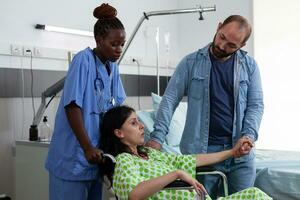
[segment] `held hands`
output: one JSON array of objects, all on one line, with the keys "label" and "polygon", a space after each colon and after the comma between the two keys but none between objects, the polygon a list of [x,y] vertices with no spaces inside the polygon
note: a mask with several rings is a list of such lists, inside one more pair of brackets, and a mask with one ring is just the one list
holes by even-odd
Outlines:
[{"label": "held hands", "polygon": [[201,197],[205,197],[205,196],[207,193],[203,185],[200,183],[189,174],[182,170],[178,170],[178,178],[181,180],[186,182],[192,186],[193,186],[193,187],[197,194]]},{"label": "held hands", "polygon": [[232,150],[233,150],[233,157],[236,158],[240,157],[249,153],[252,148],[253,146],[254,148],[254,142],[249,137],[245,136],[244,136],[240,138],[234,146]]},{"label": "held hands", "polygon": [[103,151],[99,149],[95,148],[91,147],[93,148],[89,148],[88,150],[84,151],[86,160],[91,164],[96,164],[100,162],[102,162],[102,157]]}]

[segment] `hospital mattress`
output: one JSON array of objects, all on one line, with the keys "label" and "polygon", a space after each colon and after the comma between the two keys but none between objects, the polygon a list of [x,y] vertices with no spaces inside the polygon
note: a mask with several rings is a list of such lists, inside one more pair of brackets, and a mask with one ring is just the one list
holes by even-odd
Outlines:
[{"label": "hospital mattress", "polygon": [[256,158],[257,174],[255,182],[255,186],[263,190],[275,200],[300,200],[300,152],[283,151],[271,150],[256,150]]}]

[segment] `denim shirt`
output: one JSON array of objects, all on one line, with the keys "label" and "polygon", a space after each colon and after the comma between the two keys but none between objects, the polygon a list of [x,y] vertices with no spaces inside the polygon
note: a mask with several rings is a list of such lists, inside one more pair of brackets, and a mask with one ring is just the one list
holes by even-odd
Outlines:
[{"label": "denim shirt", "polygon": [[[180,151],[184,154],[206,153],[208,145],[210,111],[209,92],[209,83],[211,67],[211,62],[209,56],[210,44],[205,47],[184,57],[178,65],[168,85],[161,102],[155,119],[154,130],[151,134],[151,139],[161,144],[165,141],[171,119],[174,112],[177,106],[184,96],[187,95],[188,107],[186,121],[180,145]],[[234,67],[234,116],[233,123],[232,144],[235,144],[240,137],[244,136],[248,136],[256,141],[258,137],[258,132],[263,113],[264,106],[263,101],[263,95],[259,70],[257,65],[254,59],[247,55],[247,52],[238,49]],[[254,158],[254,152],[252,151],[248,155],[235,159],[236,162],[246,161]]]}]

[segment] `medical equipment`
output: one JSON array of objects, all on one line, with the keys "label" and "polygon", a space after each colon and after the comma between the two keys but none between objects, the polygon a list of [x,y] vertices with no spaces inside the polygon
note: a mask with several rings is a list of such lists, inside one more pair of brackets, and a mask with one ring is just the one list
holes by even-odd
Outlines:
[{"label": "medical equipment", "polygon": [[140,96],[141,96],[140,89],[140,64],[138,60],[134,58],[133,59],[132,61],[136,63],[138,68],[138,85],[137,83],[138,87],[138,110],[142,109],[141,108],[141,104],[140,99],[141,101]]},{"label": "medical equipment", "polygon": [[166,64],[165,62],[166,68],[166,72],[167,76],[165,77],[167,77],[166,81],[168,85],[168,75],[170,64],[171,66],[170,59],[170,32],[166,32],[164,35],[164,40],[166,55]]},{"label": "medical equipment", "polygon": [[[198,12],[200,15],[199,20],[203,20],[203,12],[207,12],[216,11],[216,6],[212,7],[202,7],[200,6],[196,8],[179,9],[171,10],[153,11],[145,13],[146,12],[144,12],[142,17],[141,17],[132,33],[124,47],[123,52],[118,61],[118,64],[121,63],[122,59],[136,34],[145,19],[149,20],[149,17],[155,16],[166,15],[171,15],[189,13],[193,13]],[[156,32],[156,54],[157,76],[157,91],[159,95],[160,86],[159,81],[159,66],[158,68],[159,52],[159,29],[157,29]]]},{"label": "medical equipment", "polygon": [[159,35],[160,31],[158,30],[160,30],[158,26],[156,29],[156,35],[155,39],[156,43],[155,42],[156,46],[156,64],[157,80],[157,94],[161,95],[160,94],[160,84],[159,75],[160,77],[159,72],[159,58],[160,50],[159,39],[160,41]]},{"label": "medical equipment", "polygon": [[[100,77],[100,73],[98,69],[99,64],[98,64],[96,56],[96,54],[93,49],[93,54],[95,65],[96,73],[96,77],[94,81],[94,88],[96,92],[97,100],[97,104],[99,108],[100,112],[104,112],[107,110],[102,110],[100,105],[106,103],[101,101],[103,101],[104,84],[103,81]],[[113,83],[113,78],[111,81],[111,87],[110,91],[111,91],[110,103],[113,107],[115,104],[114,94]],[[110,64],[109,63],[105,63],[107,70],[110,70],[109,66],[106,66]]]},{"label": "medical equipment", "polygon": [[199,20],[203,20],[203,15],[201,18],[201,16],[203,12],[207,12],[216,11],[216,6],[212,7],[202,7],[200,6],[197,8],[178,9],[172,10],[153,11],[145,13],[146,12],[144,12],[142,17],[141,17],[132,33],[124,47],[123,52],[119,59],[118,64],[120,63],[126,52],[136,34],[142,24],[145,19],[149,20],[149,17],[163,15],[172,15],[176,14],[193,13],[197,12],[201,15],[200,16]]}]

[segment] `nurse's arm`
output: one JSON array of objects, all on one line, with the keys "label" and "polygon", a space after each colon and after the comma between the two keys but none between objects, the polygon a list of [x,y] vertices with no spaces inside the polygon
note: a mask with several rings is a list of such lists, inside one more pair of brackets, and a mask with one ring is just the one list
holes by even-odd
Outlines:
[{"label": "nurse's arm", "polygon": [[68,121],[77,139],[85,154],[86,160],[90,163],[96,163],[100,161],[101,159],[101,151],[98,149],[93,147],[87,134],[86,130],[84,126],[81,108],[78,106],[73,102],[72,102],[64,108],[67,116]]}]

